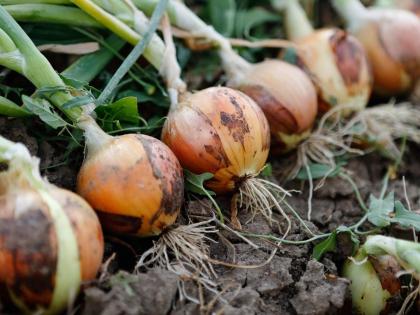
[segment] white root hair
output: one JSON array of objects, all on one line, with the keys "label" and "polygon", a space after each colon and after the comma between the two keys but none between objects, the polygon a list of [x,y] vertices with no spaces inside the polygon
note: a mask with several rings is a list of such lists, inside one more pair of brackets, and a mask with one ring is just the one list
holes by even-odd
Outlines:
[{"label": "white root hair", "polygon": [[248,222],[253,220],[257,214],[262,214],[270,224],[277,221],[273,219],[273,208],[277,209],[287,223],[287,228],[283,235],[283,239],[287,236],[291,229],[291,220],[281,205],[286,196],[290,196],[291,193],[278,185],[261,178],[252,177],[243,181],[239,189],[239,197],[237,201],[239,207],[244,207],[245,211],[249,211],[251,213],[251,217]]},{"label": "white root hair", "polygon": [[[209,220],[180,226],[165,231],[153,245],[150,249],[143,253],[135,267],[136,271],[141,268],[158,267],[168,270],[179,276],[180,280],[191,280],[195,281],[211,292],[217,293],[217,283],[213,280],[217,275],[213,267],[209,254],[209,246],[205,241],[214,241],[206,235],[216,233],[219,231],[212,225],[213,219]],[[196,303],[197,300],[187,294],[183,281],[180,281],[179,286],[181,296]]]}]

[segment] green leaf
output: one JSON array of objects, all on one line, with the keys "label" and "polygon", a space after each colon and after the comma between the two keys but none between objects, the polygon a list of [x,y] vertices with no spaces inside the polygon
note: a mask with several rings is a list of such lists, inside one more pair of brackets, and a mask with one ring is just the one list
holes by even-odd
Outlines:
[{"label": "green leaf", "polygon": [[[312,179],[316,179],[323,178],[326,176],[330,178],[336,176],[341,172],[342,168],[346,163],[345,161],[337,161],[335,169],[331,168],[331,166],[323,164],[314,163],[310,163],[309,166],[309,171],[311,175]],[[309,178],[308,173],[306,167],[303,167],[298,173],[296,177],[297,179],[304,180],[308,180]]]},{"label": "green leaf", "polygon": [[396,201],[395,204],[395,215],[393,219],[392,217],[392,222],[395,223],[399,224],[404,227],[412,227],[416,229],[418,231],[420,231],[420,215],[417,213],[410,211],[403,206],[403,205],[400,201]]},{"label": "green leaf", "polygon": [[296,49],[292,47],[290,47],[286,48],[286,49],[282,59],[286,62],[291,64],[296,65],[298,60],[298,56],[297,55]]},{"label": "green leaf", "polygon": [[369,207],[368,218],[369,222],[373,224],[378,227],[385,227],[390,225],[391,221],[390,216],[394,209],[394,193],[390,192],[384,199],[378,199],[372,195],[370,196],[369,201]]},{"label": "green leaf", "polygon": [[337,242],[337,236],[344,233],[349,235],[353,245],[353,254],[358,246],[359,246],[360,242],[356,234],[349,228],[345,226],[339,226],[336,230],[331,233],[326,239],[319,243],[314,247],[312,255],[315,259],[320,260],[326,252],[332,252],[336,250]]},{"label": "green leaf", "polygon": [[320,260],[325,253],[333,251],[336,249],[336,245],[337,241],[336,242],[337,232],[335,231],[328,236],[328,238],[319,243],[314,247],[312,255],[316,260]]},{"label": "green leaf", "polygon": [[8,99],[4,97],[0,96],[0,114],[9,117],[25,117],[30,116],[33,114],[32,113],[23,107],[16,104]]},{"label": "green leaf", "polygon": [[272,174],[272,167],[271,163],[266,163],[264,167],[260,173],[262,176],[267,177],[271,176]]},{"label": "green leaf", "polygon": [[51,106],[46,100],[40,99],[34,99],[24,95],[23,94],[22,99],[24,104],[24,108],[30,112],[38,116],[40,119],[51,127],[55,129],[66,126],[69,124],[57,114],[53,111]]},{"label": "green leaf", "polygon": [[164,97],[161,95],[150,95],[142,91],[136,90],[128,89],[118,93],[118,97],[125,97],[132,96],[136,97],[138,102],[141,104],[141,103],[150,102],[160,107],[167,108],[169,107],[169,99]]},{"label": "green leaf", "polygon": [[83,96],[78,96],[74,97],[70,100],[63,104],[62,108],[64,109],[68,109],[76,107],[78,107],[86,105],[90,103],[94,103],[95,101],[95,99],[90,95],[81,95]]},{"label": "green leaf", "polygon": [[109,116],[114,120],[119,120],[135,124],[138,124],[140,115],[139,115],[137,103],[137,98],[133,96],[129,96],[121,99],[111,104],[105,104],[97,107],[95,110],[100,117],[105,117],[105,115]]},{"label": "green leaf", "polygon": [[249,39],[253,39],[251,35],[252,29],[268,22],[278,22],[280,17],[276,14],[270,12],[265,9],[258,7],[247,10],[238,10],[236,14],[236,18],[235,33],[238,37],[244,37]]},{"label": "green leaf", "polygon": [[236,4],[235,0],[213,0],[208,2],[208,7],[211,23],[218,32],[227,37],[231,36],[234,30],[235,18]]},{"label": "green leaf", "polygon": [[198,194],[207,196],[208,195],[215,195],[214,191],[208,190],[204,187],[204,182],[212,178],[213,178],[214,175],[210,173],[195,174],[185,169],[184,172],[186,179],[186,187],[187,191]]}]

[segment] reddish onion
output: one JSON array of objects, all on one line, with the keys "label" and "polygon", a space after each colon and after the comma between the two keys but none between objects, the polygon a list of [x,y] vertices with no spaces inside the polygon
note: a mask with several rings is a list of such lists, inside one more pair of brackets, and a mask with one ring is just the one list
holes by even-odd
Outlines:
[{"label": "reddish onion", "polygon": [[407,11],[394,9],[371,8],[367,9],[357,0],[334,0],[333,3],[336,9],[346,21],[350,32],[356,36],[363,44],[367,53],[372,66],[374,78],[374,89],[378,94],[387,95],[393,95],[406,92],[410,90],[415,82],[420,76],[420,19],[412,13]]}]

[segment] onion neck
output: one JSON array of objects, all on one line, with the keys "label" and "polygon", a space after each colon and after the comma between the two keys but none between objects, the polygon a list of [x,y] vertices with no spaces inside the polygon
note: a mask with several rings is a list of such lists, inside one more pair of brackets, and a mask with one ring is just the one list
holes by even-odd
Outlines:
[{"label": "onion neck", "polygon": [[365,18],[369,12],[363,5],[359,0],[332,0],[332,4],[335,9],[344,20],[348,27],[353,28],[351,27],[357,26],[361,19]]},{"label": "onion neck", "polygon": [[309,35],[314,32],[314,29],[306,15],[305,11],[303,9],[300,5],[297,0],[272,0],[272,6],[278,10],[284,10],[285,14],[285,26],[288,38],[293,41],[300,39]]},{"label": "onion neck", "polygon": [[113,137],[109,135],[101,129],[93,118],[87,115],[83,115],[77,124],[78,127],[84,131],[85,141],[86,146],[87,150],[87,157],[88,159],[110,143],[112,141]]}]

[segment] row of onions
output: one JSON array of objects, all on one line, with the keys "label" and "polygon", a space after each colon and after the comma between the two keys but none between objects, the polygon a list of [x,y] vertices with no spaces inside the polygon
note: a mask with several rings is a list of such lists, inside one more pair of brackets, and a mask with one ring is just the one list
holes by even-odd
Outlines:
[{"label": "row of onions", "polygon": [[[53,68],[9,14],[22,21],[28,20],[27,10],[46,9],[36,17],[38,22],[51,21],[46,12],[61,12],[55,22],[107,28],[134,46],[148,33],[149,22],[144,14],[150,14],[165,1],[143,0],[124,1],[71,0],[79,9],[69,6],[70,1],[24,1],[0,0],[0,41],[0,64],[25,76],[38,88],[63,87],[61,91],[52,93],[47,99],[77,127],[84,131],[87,154],[78,176],[77,191],[88,202],[89,206],[74,195],[51,186],[41,179],[35,162],[22,147],[4,140],[3,159],[10,163],[6,175],[4,194],[7,198],[5,218],[14,218],[16,226],[26,223],[19,220],[21,213],[16,202],[16,189],[20,189],[43,206],[27,209],[28,213],[52,221],[58,241],[46,240],[42,246],[56,246],[55,257],[41,257],[39,263],[49,263],[56,280],[51,282],[41,300],[33,300],[31,292],[13,286],[23,279],[38,276],[35,269],[13,279],[6,278],[15,271],[0,272],[0,281],[8,287],[11,297],[21,307],[34,309],[41,307],[53,313],[65,307],[69,294],[78,290],[81,280],[92,279],[98,270],[103,250],[101,230],[90,206],[95,209],[104,229],[113,233],[143,236],[162,235],[156,245],[141,258],[139,262],[158,261],[164,266],[170,265],[166,249],[180,240],[189,241],[187,235],[211,231],[196,225],[173,227],[182,206],[184,186],[182,167],[194,173],[210,173],[214,176],[205,183],[207,187],[217,193],[234,193],[239,206],[263,215],[272,223],[272,205],[290,224],[290,220],[280,201],[289,193],[274,183],[257,177],[266,163],[271,145],[277,154],[297,150],[298,158],[292,176],[310,161],[334,165],[335,148],[354,152],[347,141],[358,135],[363,142],[380,132],[376,145],[392,145],[394,138],[408,136],[410,140],[420,141],[420,110],[410,107],[395,108],[387,106],[365,109],[372,89],[379,94],[396,94],[408,92],[420,75],[420,42],[411,39],[420,37],[420,21],[414,14],[390,9],[366,9],[357,0],[332,0],[333,5],[347,23],[349,33],[339,29],[313,30],[297,0],[273,1],[273,6],[284,12],[287,32],[297,56],[296,66],[277,59],[251,64],[235,52],[227,39],[201,20],[181,2],[170,0],[167,10],[171,23],[186,31],[198,33],[217,47],[227,78],[227,87],[213,87],[190,93],[181,78],[169,27],[164,25],[164,42],[154,33],[144,53],[145,58],[160,71],[167,84],[171,105],[162,133],[162,142],[149,136],[134,134],[113,137],[105,133],[90,115],[92,105],[68,109],[62,106],[73,97]],[[385,252],[394,256],[406,271],[414,263],[399,252],[375,248],[385,240],[372,237],[362,248],[359,259]],[[198,264],[210,261],[205,249],[192,242],[186,249],[180,246],[170,249]],[[62,262],[65,258],[76,260],[72,271],[62,275]],[[93,226],[79,235],[77,220],[85,220]],[[360,122],[366,123],[364,133],[354,133],[351,127]],[[350,260],[345,272],[350,279],[358,267],[353,267]],[[0,244],[13,244],[13,240],[4,239],[0,222]],[[15,258],[0,250],[0,262]],[[412,244],[392,239],[388,241],[411,248]],[[201,271],[208,275],[214,273],[210,264]],[[402,131],[406,124],[411,126],[411,134],[405,135]],[[66,207],[81,215],[74,219]],[[26,264],[31,257],[24,256]],[[326,112],[318,122],[317,117]],[[179,270],[179,264],[172,269]]]}]

